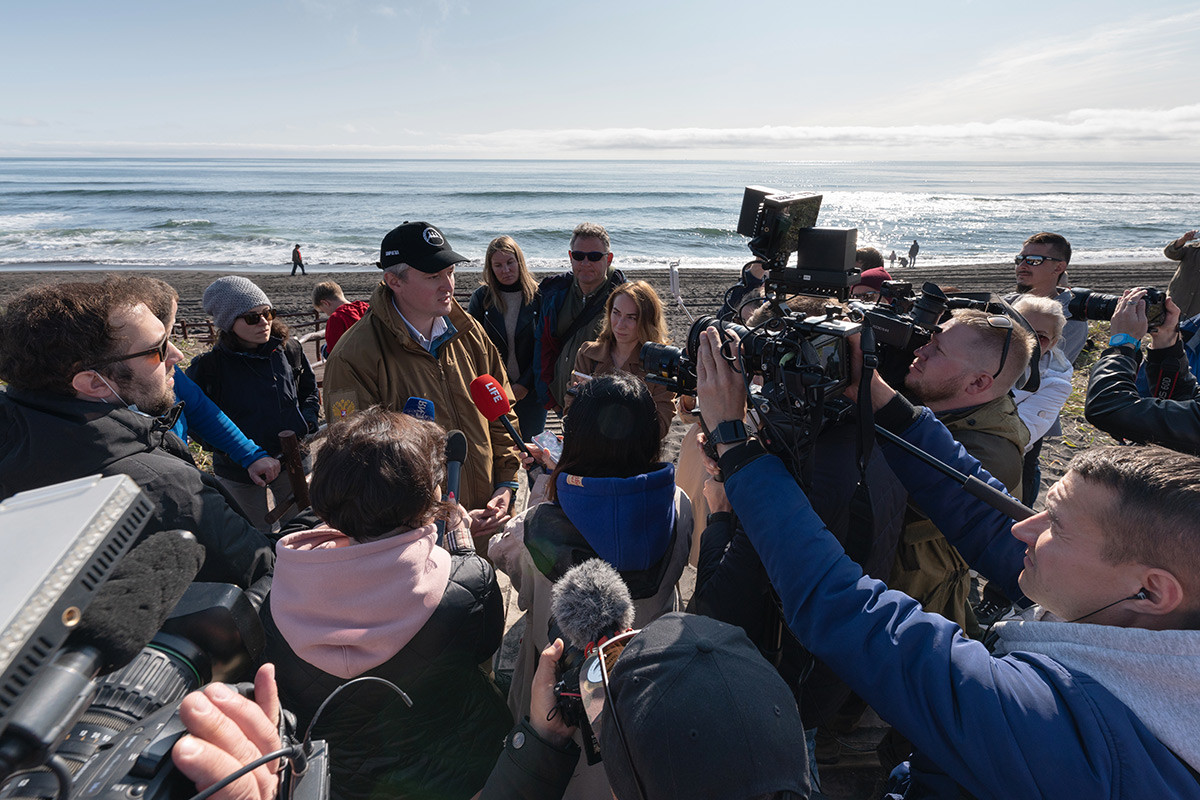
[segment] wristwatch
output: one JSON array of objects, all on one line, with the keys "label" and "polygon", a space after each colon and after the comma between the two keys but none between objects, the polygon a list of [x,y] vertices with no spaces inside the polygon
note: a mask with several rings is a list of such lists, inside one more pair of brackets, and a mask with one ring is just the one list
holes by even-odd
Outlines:
[{"label": "wristwatch", "polygon": [[715,445],[723,444],[730,445],[746,441],[749,437],[744,424],[742,420],[730,420],[719,423],[708,435],[708,440]]},{"label": "wristwatch", "polygon": [[1137,337],[1127,333],[1122,333],[1111,336],[1108,343],[1110,347],[1130,345],[1134,347],[1135,351],[1140,350],[1141,342]]}]

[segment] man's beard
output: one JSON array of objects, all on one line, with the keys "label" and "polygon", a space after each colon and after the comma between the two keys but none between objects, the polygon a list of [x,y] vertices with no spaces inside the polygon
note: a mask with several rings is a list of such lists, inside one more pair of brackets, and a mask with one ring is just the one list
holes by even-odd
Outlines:
[{"label": "man's beard", "polygon": [[173,390],[164,384],[156,389],[151,388],[137,384],[132,378],[132,371],[126,371],[123,375],[118,372],[116,376],[116,388],[121,399],[134,406],[143,413],[156,417],[165,415],[175,404],[176,400]]},{"label": "man's beard", "polygon": [[906,376],[904,387],[904,394],[910,400],[918,404],[924,405],[940,402],[957,396],[960,384],[958,380],[946,380],[940,384],[930,385],[926,382],[914,384],[911,373]]}]

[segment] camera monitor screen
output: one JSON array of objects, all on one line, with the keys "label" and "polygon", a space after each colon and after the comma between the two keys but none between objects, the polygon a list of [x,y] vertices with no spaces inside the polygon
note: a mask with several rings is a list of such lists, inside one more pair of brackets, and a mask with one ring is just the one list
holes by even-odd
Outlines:
[{"label": "camera monitor screen", "polygon": [[0,503],[0,545],[7,557],[0,558],[0,730],[4,730],[6,718],[39,669],[55,655],[100,587],[137,538],[153,510],[153,504],[127,475],[105,477],[93,476],[17,494]]}]

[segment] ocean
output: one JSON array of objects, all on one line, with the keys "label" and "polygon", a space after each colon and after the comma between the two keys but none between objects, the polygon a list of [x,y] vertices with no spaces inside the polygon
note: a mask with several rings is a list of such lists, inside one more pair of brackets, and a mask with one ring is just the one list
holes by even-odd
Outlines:
[{"label": "ocean", "polygon": [[384,232],[409,219],[438,224],[459,253],[480,260],[491,237],[509,233],[522,245],[533,269],[565,269],[570,230],[580,221],[600,222],[609,230],[617,265],[657,268],[678,260],[681,269],[741,266],[749,252],[735,228],[745,185],[763,185],[786,192],[811,191],[824,195],[819,225],[857,228],[859,243],[904,256],[914,238],[920,242],[919,263],[971,264],[1009,260],[1030,232],[1056,230],[1074,243],[1076,263],[1161,259],[1165,242],[1200,224],[1200,164],[1086,163],[363,160],[171,159],[0,159],[0,268],[71,269],[138,267],[266,272],[290,269],[290,249],[297,242],[313,270],[371,270]]}]

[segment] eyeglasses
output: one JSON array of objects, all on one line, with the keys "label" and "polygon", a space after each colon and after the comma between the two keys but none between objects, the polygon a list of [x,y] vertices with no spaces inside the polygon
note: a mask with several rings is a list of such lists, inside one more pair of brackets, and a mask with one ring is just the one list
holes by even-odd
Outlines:
[{"label": "eyeglasses", "polygon": [[169,335],[166,335],[159,344],[151,348],[133,353],[112,357],[96,362],[86,369],[95,369],[98,367],[127,360],[135,359],[152,355],[156,355],[160,363],[166,361],[169,344]]},{"label": "eyeglasses", "polygon": [[871,290],[869,291],[853,292],[850,299],[866,302],[874,302],[880,297],[880,292]]},{"label": "eyeglasses", "polygon": [[606,252],[596,251],[576,251],[572,250],[569,255],[573,260],[581,262],[586,260],[593,262],[597,262],[604,258],[607,254]]},{"label": "eyeglasses", "polygon": [[1001,354],[999,367],[992,376],[993,379],[997,378],[1004,368],[1011,343],[1013,334],[1013,321],[1009,317],[1001,315],[987,316],[987,323],[990,327],[1000,329],[1006,329],[1006,334]]},{"label": "eyeglasses", "polygon": [[1019,266],[1023,263],[1033,267],[1039,266],[1047,260],[1052,261],[1063,262],[1064,259],[1040,255],[1017,255],[1014,259],[1014,263]]},{"label": "eyeglasses", "polygon": [[272,308],[268,308],[262,312],[254,311],[248,312],[237,317],[248,325],[257,325],[261,320],[272,321],[275,317],[277,312]]},{"label": "eyeglasses", "polygon": [[641,798],[645,800],[646,792],[635,767],[623,728],[615,707],[606,703],[610,680],[610,674],[621,654],[640,629],[623,633],[606,640],[597,646],[584,662],[580,670],[580,689],[585,713],[590,723],[594,725],[601,711],[606,708],[611,717],[627,762],[630,767]]}]

